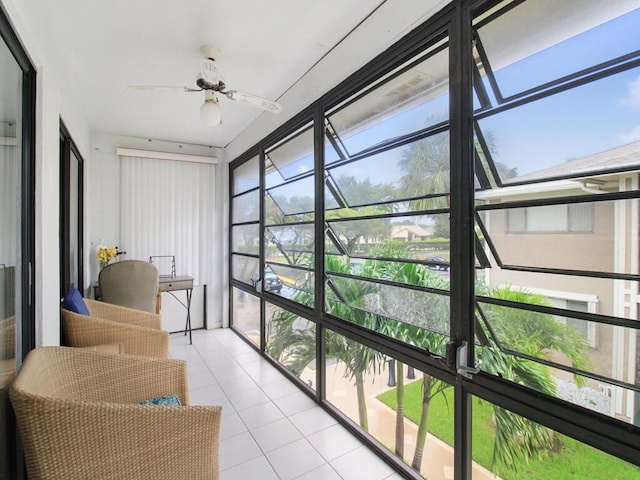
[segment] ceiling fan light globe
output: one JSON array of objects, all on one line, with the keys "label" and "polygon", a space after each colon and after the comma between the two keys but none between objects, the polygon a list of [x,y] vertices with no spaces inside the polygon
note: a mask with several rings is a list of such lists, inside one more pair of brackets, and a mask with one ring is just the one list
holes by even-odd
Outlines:
[{"label": "ceiling fan light globe", "polygon": [[217,101],[211,101],[207,100],[201,107],[200,112],[201,119],[203,123],[207,126],[213,127],[221,124],[221,113],[219,105]]}]

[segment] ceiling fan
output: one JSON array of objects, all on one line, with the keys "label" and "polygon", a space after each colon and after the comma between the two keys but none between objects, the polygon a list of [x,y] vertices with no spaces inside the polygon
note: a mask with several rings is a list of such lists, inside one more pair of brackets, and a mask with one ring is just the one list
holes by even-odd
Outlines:
[{"label": "ceiling fan", "polygon": [[222,123],[218,94],[222,95],[231,100],[250,104],[275,114],[282,112],[282,106],[278,103],[256,95],[235,90],[228,90],[220,74],[219,68],[215,59],[219,54],[219,49],[204,44],[200,49],[205,58],[200,58],[200,72],[197,76],[196,81],[197,88],[182,86],[154,86],[136,85],[128,86],[127,89],[136,90],[175,90],[189,93],[204,91],[205,97],[204,102],[200,109],[201,119],[206,126],[216,126]]}]

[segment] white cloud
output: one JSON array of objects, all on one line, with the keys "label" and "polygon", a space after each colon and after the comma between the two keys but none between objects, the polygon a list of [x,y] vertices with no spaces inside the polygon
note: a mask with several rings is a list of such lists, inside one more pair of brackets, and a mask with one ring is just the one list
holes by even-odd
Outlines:
[{"label": "white cloud", "polygon": [[622,144],[626,144],[638,141],[640,141],[640,124],[628,132],[618,135],[618,138]]},{"label": "white cloud", "polygon": [[634,107],[640,107],[640,75],[636,79],[628,83],[628,92],[624,103],[628,104]]}]

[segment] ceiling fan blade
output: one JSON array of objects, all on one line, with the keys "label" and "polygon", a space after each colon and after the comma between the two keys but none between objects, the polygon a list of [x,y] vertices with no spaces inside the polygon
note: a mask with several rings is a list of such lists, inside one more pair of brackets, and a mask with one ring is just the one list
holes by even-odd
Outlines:
[{"label": "ceiling fan blade", "polygon": [[231,90],[224,93],[229,99],[246,103],[256,106],[272,113],[277,114],[282,111],[282,106],[278,103],[259,96],[239,91]]},{"label": "ceiling fan blade", "polygon": [[129,90],[157,91],[169,91],[192,92],[197,92],[202,91],[202,89],[186,87],[187,86],[174,86],[152,85],[133,85],[125,87]]}]

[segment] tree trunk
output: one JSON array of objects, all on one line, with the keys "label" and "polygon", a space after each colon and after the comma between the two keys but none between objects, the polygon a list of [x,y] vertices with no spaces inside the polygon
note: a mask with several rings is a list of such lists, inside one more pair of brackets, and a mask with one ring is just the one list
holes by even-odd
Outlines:
[{"label": "tree trunk", "polygon": [[356,386],[358,407],[359,419],[360,426],[366,431],[368,431],[368,419],[367,412],[366,399],[364,389],[364,381],[362,372],[355,372],[355,382]]},{"label": "tree trunk", "polygon": [[423,374],[423,398],[422,407],[416,442],[416,447],[412,464],[412,468],[419,472],[421,468],[424,448],[426,440],[428,423],[428,419],[430,404],[430,396],[433,383],[433,377],[427,374]]},{"label": "tree trunk", "polygon": [[402,459],[404,458],[404,394],[403,362],[396,361],[396,376],[397,380],[396,395],[397,399],[396,420],[396,443],[395,452],[398,457]]}]

